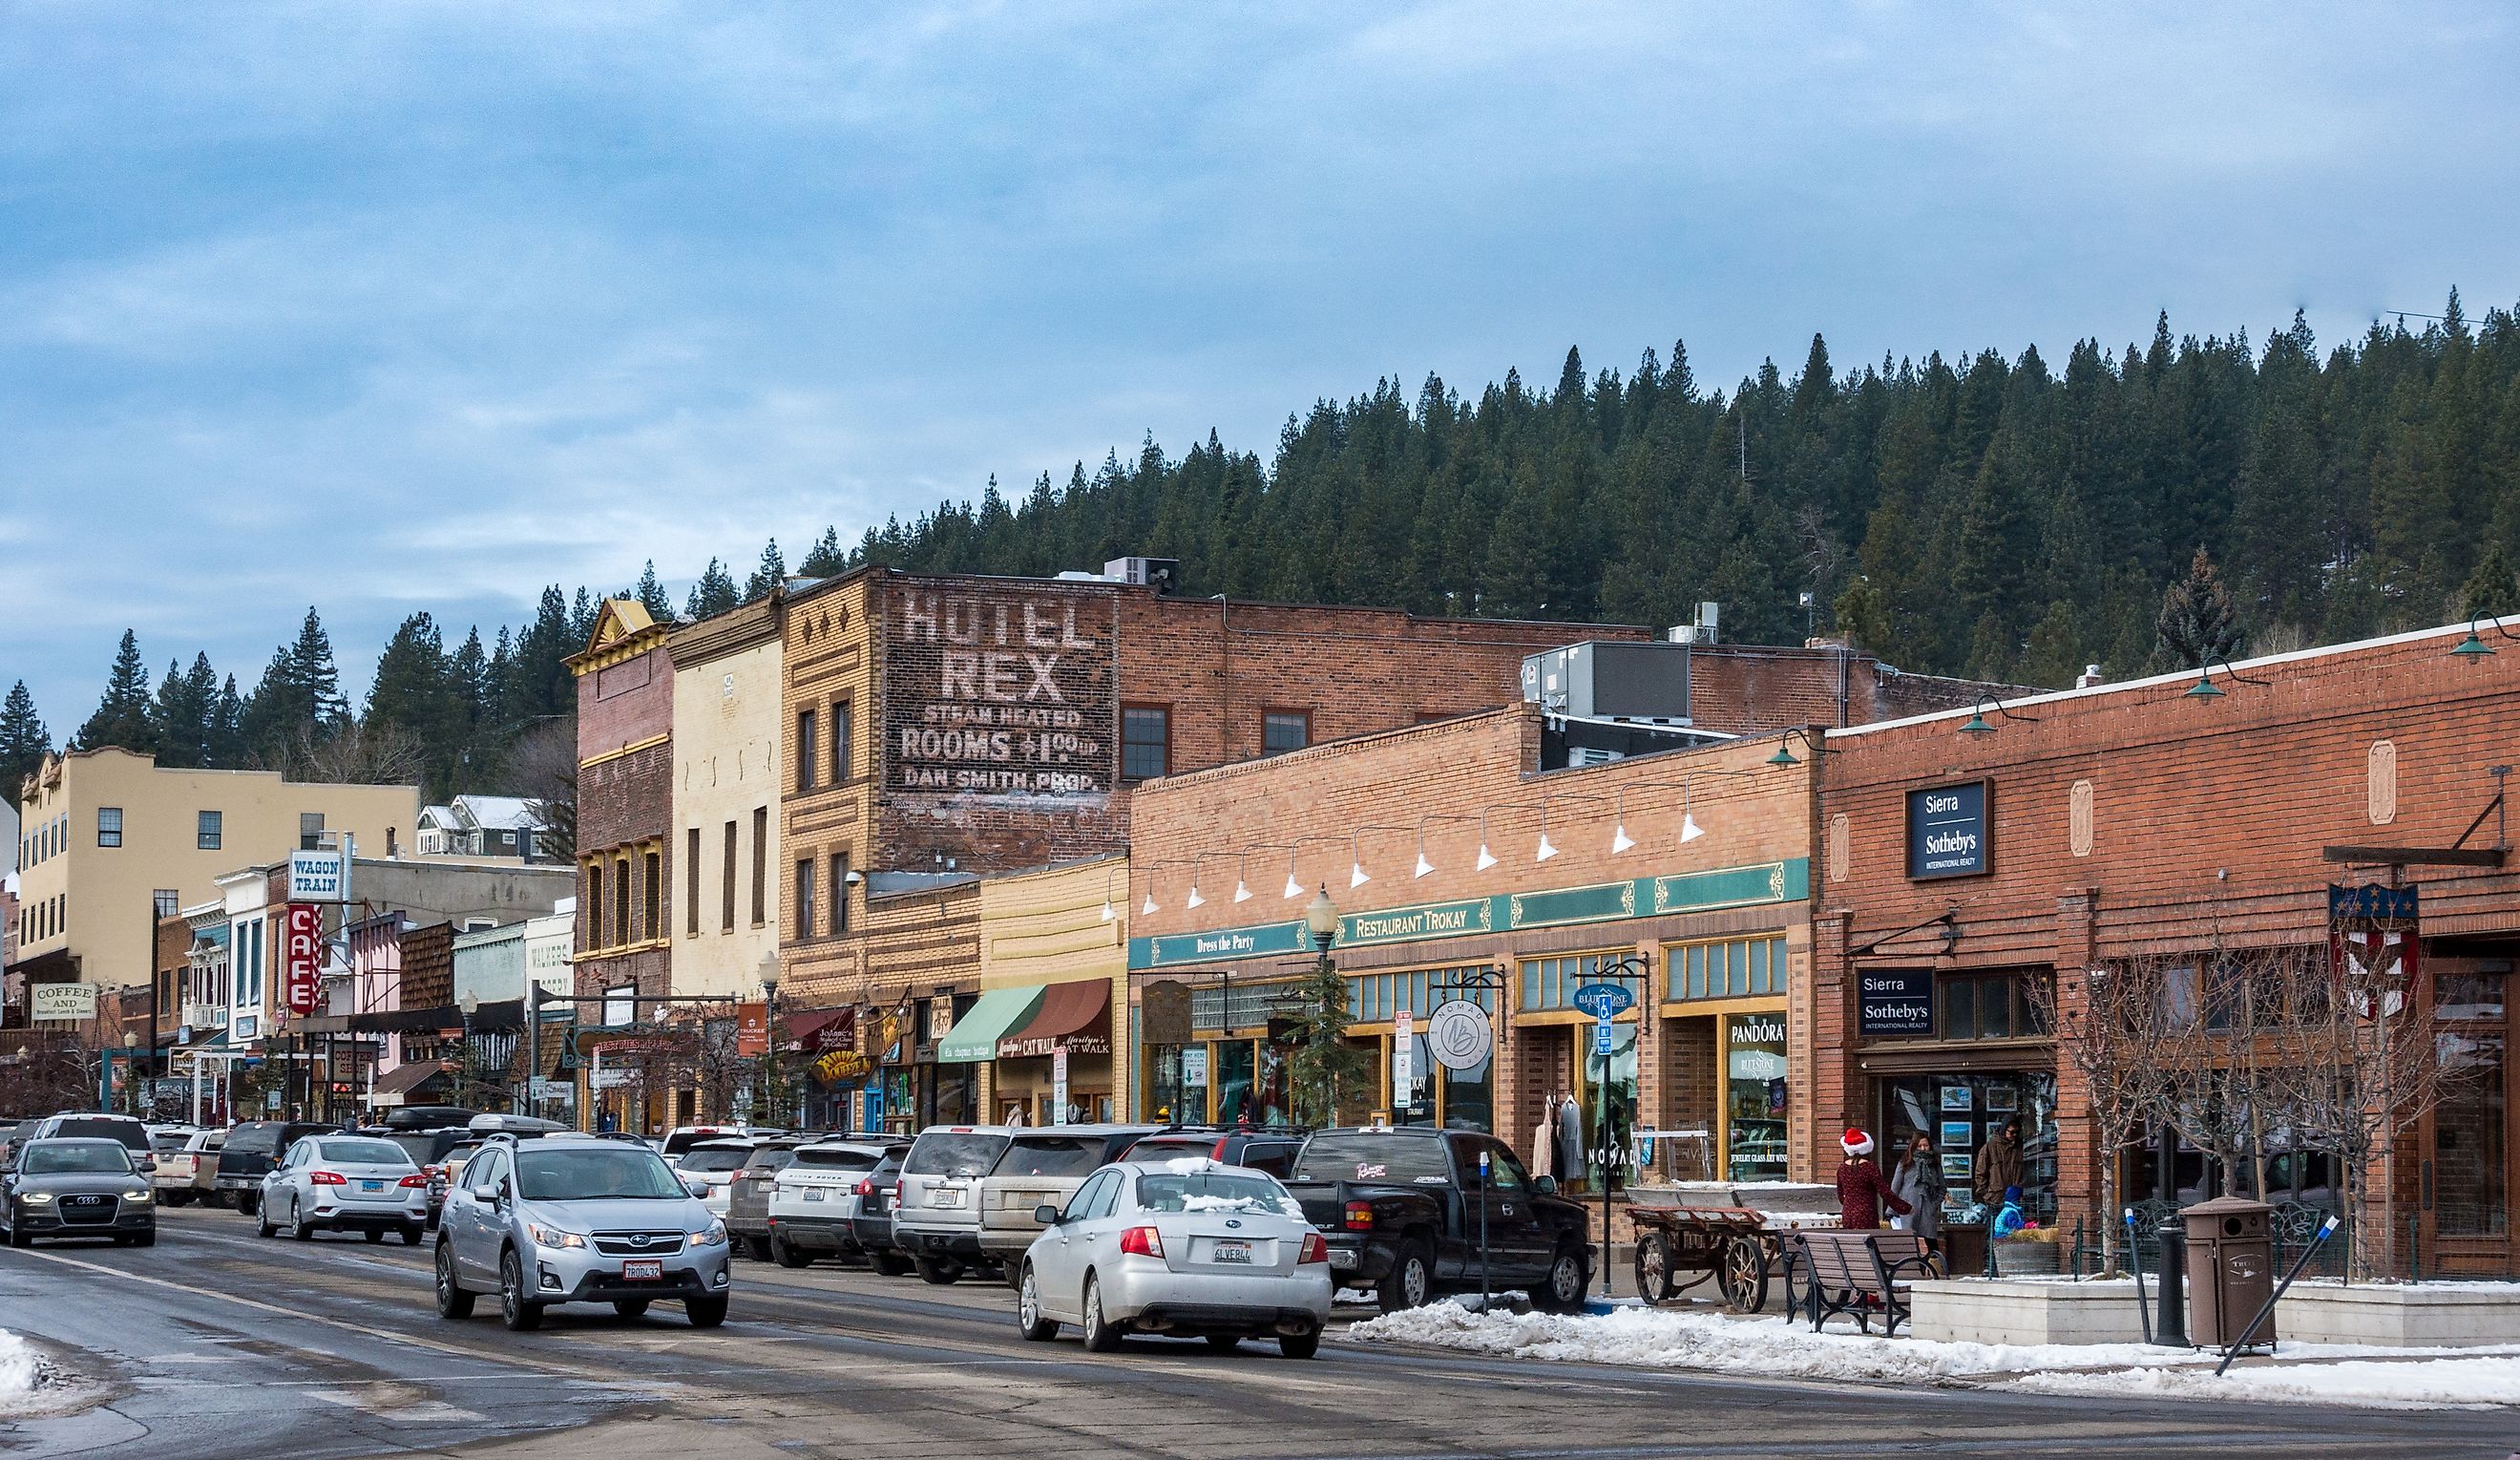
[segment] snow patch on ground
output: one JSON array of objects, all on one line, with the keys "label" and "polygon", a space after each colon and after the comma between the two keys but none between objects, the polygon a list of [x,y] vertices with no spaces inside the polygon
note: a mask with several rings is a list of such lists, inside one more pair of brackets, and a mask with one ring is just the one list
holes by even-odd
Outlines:
[{"label": "snow patch on ground", "polygon": [[1358,1322],[1343,1335],[1348,1342],[1412,1344],[1518,1358],[1692,1369],[1750,1376],[1909,1384],[1988,1383],[2053,1392],[2238,1397],[2399,1406],[2520,1404],[2520,1346],[2471,1350],[2405,1349],[2292,1344],[2277,1348],[2278,1363],[2247,1358],[2220,1381],[2212,1375],[2218,1352],[2178,1352],[2139,1345],[2014,1346],[1879,1339],[1850,1331],[1811,1332],[1807,1325],[1780,1318],[1743,1318],[1707,1311],[1623,1307],[1587,1315],[1469,1311],[1451,1301]]},{"label": "snow patch on ground", "polygon": [[34,1350],[22,1339],[5,1330],[0,1330],[0,1414],[7,1414],[28,1406],[43,1376],[43,1369]]}]

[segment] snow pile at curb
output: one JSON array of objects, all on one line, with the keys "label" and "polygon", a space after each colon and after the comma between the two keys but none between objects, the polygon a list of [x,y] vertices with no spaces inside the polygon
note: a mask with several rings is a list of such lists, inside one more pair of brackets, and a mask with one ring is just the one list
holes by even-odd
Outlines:
[{"label": "snow pile at curb", "polygon": [[2008,1387],[2047,1393],[2077,1394],[2104,1393],[2357,1404],[2381,1408],[2488,1408],[2520,1405],[2520,1357],[2460,1356],[2398,1361],[2360,1360],[2282,1366],[2236,1366],[2218,1381],[2209,1368],[2104,1373],[2058,1373],[2026,1376]]},{"label": "snow pile at curb", "polygon": [[1515,1358],[1686,1369],[1757,1377],[1932,1385],[1979,1384],[2058,1393],[2240,1398],[2407,1407],[2520,1405],[2520,1347],[2453,1350],[2290,1344],[2279,1346],[2280,1364],[2247,1358],[2219,1381],[2211,1372],[2219,1353],[2174,1351],[2138,1345],[2008,1346],[1868,1337],[1853,1331],[1816,1333],[1785,1318],[1732,1318],[1714,1312],[1624,1307],[1592,1316],[1472,1311],[1451,1301],[1356,1323],[1344,1336],[1349,1342],[1409,1344]]},{"label": "snow pile at curb", "polygon": [[1851,1332],[1817,1332],[1780,1318],[1749,1319],[1680,1310],[1622,1307],[1600,1315],[1474,1313],[1451,1301],[1356,1323],[1345,1335],[1351,1341],[1416,1344],[1511,1357],[1697,1369],[1760,1376],[1927,1384],[1959,1378],[2059,1369],[2118,1369],[2198,1363],[2200,1358],[2134,1345],[2016,1346],[1886,1340]]},{"label": "snow pile at curb", "polygon": [[0,1415],[28,1404],[41,1379],[41,1368],[34,1350],[15,1334],[0,1329]]}]

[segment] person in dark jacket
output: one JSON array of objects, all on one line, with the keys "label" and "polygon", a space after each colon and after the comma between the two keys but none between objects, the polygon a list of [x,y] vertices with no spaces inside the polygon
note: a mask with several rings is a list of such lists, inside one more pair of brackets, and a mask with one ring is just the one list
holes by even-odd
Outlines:
[{"label": "person in dark jacket", "polygon": [[2017,1120],[2008,1118],[1988,1138],[1975,1155],[1972,1175],[1974,1197],[1992,1215],[2000,1206],[2006,1190],[2022,1185],[2022,1158]]},{"label": "person in dark jacket", "polygon": [[1893,1214],[1908,1214],[1912,1206],[1891,1189],[1890,1182],[1871,1156],[1875,1145],[1870,1135],[1859,1128],[1848,1128],[1840,1143],[1847,1158],[1838,1170],[1836,1184],[1841,1207],[1841,1227],[1847,1230],[1877,1230],[1883,1227],[1882,1213],[1885,1208]]}]

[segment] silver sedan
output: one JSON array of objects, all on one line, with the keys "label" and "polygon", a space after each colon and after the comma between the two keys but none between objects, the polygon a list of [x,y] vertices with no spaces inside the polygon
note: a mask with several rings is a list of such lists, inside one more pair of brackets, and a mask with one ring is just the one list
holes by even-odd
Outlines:
[{"label": "silver sedan", "polygon": [[1081,1327],[1088,1349],[1109,1352],[1129,1333],[1204,1338],[1214,1347],[1231,1348],[1245,1337],[1274,1337],[1286,1357],[1311,1358],[1329,1314],[1332,1289],[1326,1245],[1291,1196],[1268,1173],[1194,1157],[1178,1161],[1114,1163],[1093,1172],[1062,1209],[1038,1209],[1045,1228],[1026,1251],[1018,1280],[1018,1324],[1028,1340],[1050,1341],[1065,1322]]},{"label": "silver sedan", "polygon": [[321,1134],[305,1136],[290,1146],[261,1183],[257,1224],[260,1235],[267,1238],[284,1226],[298,1240],[309,1240],[317,1230],[362,1232],[370,1243],[382,1242],[387,1232],[399,1232],[406,1245],[419,1246],[428,1218],[428,1180],[400,1144],[378,1137]]}]

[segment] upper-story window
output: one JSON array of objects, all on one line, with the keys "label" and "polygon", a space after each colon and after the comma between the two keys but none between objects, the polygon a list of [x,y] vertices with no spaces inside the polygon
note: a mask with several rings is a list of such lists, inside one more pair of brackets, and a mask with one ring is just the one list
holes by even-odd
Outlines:
[{"label": "upper-story window", "polygon": [[1133,706],[1122,707],[1121,771],[1123,779],[1137,780],[1164,776],[1170,771],[1169,707]]},{"label": "upper-story window", "polygon": [[321,812],[301,812],[298,817],[298,847],[303,850],[319,849],[325,829],[325,815]]},{"label": "upper-story window", "polygon": [[120,807],[99,807],[97,813],[97,844],[101,847],[118,847],[122,845],[123,832],[123,813]]},{"label": "upper-story window", "polygon": [[1272,710],[1264,712],[1263,737],[1263,754],[1270,755],[1301,750],[1310,744],[1310,716],[1308,710]]},{"label": "upper-story window", "polygon": [[215,810],[202,810],[197,813],[197,849],[216,850],[222,849],[223,838],[223,813]]},{"label": "upper-story window", "polygon": [[796,789],[801,792],[816,789],[819,758],[819,727],[817,710],[809,708],[798,711],[796,731]]},{"label": "upper-story window", "polygon": [[844,700],[833,703],[832,707],[831,759],[833,784],[846,783],[853,776],[853,716],[851,704]]}]

